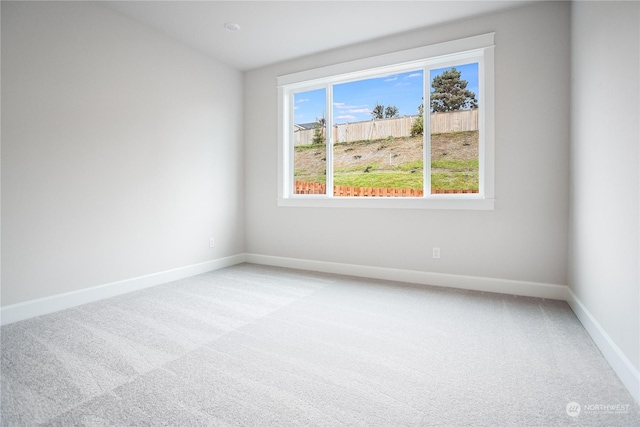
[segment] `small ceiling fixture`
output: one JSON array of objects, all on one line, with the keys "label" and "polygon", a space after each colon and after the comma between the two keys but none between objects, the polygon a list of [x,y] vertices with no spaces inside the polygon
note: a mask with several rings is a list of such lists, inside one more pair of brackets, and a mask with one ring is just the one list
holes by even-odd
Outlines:
[{"label": "small ceiling fixture", "polygon": [[234,32],[238,31],[240,28],[239,24],[231,22],[227,22],[229,23],[225,23],[224,26],[227,31]]}]

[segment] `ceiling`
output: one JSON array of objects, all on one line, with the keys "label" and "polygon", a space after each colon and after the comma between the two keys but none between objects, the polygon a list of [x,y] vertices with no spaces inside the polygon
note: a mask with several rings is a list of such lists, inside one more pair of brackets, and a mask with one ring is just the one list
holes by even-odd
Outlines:
[{"label": "ceiling", "polygon": [[[532,2],[527,0],[473,1],[241,1],[148,1],[108,1],[99,3],[105,6],[168,35],[196,49],[243,71],[294,58],[407,31],[515,7]],[[228,22],[240,24],[240,31],[228,32],[223,25]]]}]

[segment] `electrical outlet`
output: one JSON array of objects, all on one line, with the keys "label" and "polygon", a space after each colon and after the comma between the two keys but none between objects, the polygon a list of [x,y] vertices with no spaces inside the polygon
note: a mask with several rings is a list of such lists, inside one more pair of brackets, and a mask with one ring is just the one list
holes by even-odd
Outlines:
[{"label": "electrical outlet", "polygon": [[209,242],[209,247],[212,248],[215,246],[215,242],[213,237],[210,237]]},{"label": "electrical outlet", "polygon": [[440,257],[440,248],[436,247],[433,247],[432,257],[435,259],[439,259]]}]

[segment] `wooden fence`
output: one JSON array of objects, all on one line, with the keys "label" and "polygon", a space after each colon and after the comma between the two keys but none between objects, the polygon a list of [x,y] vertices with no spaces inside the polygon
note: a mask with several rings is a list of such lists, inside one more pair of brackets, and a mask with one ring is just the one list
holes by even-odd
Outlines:
[{"label": "wooden fence", "polygon": [[[315,129],[304,129],[300,130],[294,130],[294,146],[303,145],[307,145],[312,144],[315,131]],[[321,130],[323,137],[325,134],[325,128],[322,128]]]},{"label": "wooden fence", "polygon": [[[392,188],[355,187],[334,185],[334,196],[345,197],[423,197],[424,193],[422,189]],[[326,194],[326,184],[300,181],[295,181],[294,185],[295,189],[294,194]],[[431,194],[469,194],[478,193],[478,190],[446,190],[432,189]]]},{"label": "wooden fence", "polygon": [[464,110],[448,112],[434,113],[430,114],[430,126],[432,134],[466,131],[474,131],[478,130],[478,109],[473,109],[471,110]]},{"label": "wooden fence", "polygon": [[411,128],[418,116],[406,116],[397,118],[372,120],[360,122],[338,124],[334,125],[333,132],[334,142],[346,142],[368,140],[384,139],[390,137],[398,137],[409,136],[411,133]]},{"label": "wooden fence", "polygon": [[[401,137],[410,136],[412,126],[418,116],[406,116],[390,119],[382,119],[333,125],[333,142],[346,142],[382,139],[389,137]],[[462,131],[473,131],[478,130],[478,109],[439,113],[431,113],[430,118],[431,133],[446,133]],[[294,135],[294,146],[311,144],[315,130],[309,129],[307,130],[295,130]]]}]

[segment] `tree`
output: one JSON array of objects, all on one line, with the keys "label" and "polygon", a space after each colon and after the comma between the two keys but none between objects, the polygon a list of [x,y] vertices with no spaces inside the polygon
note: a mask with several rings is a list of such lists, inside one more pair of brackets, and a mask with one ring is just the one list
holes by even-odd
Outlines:
[{"label": "tree", "polygon": [[321,144],[325,143],[325,138],[324,134],[326,122],[325,116],[320,118],[316,118],[316,122],[314,124],[314,132],[312,140],[312,144]]},{"label": "tree", "polygon": [[473,109],[478,107],[475,93],[467,89],[468,82],[461,79],[461,73],[453,67],[434,78],[431,85],[434,90],[430,95],[431,112],[442,112]]},{"label": "tree", "polygon": [[380,119],[384,118],[384,106],[380,104],[376,103],[376,104],[372,111],[371,112],[371,116],[372,114],[374,120],[376,119]]},{"label": "tree", "polygon": [[423,135],[424,131],[424,104],[420,104],[418,107],[418,116],[414,122],[413,123],[411,129],[411,136],[414,136]]},{"label": "tree", "polygon": [[395,106],[387,106],[385,109],[385,118],[391,118],[398,117],[399,115],[399,111],[397,107]]},{"label": "tree", "polygon": [[391,118],[399,116],[399,111],[397,107],[390,105],[385,108],[385,106],[381,104],[377,103],[371,112],[371,114],[374,120],[386,118]]}]

